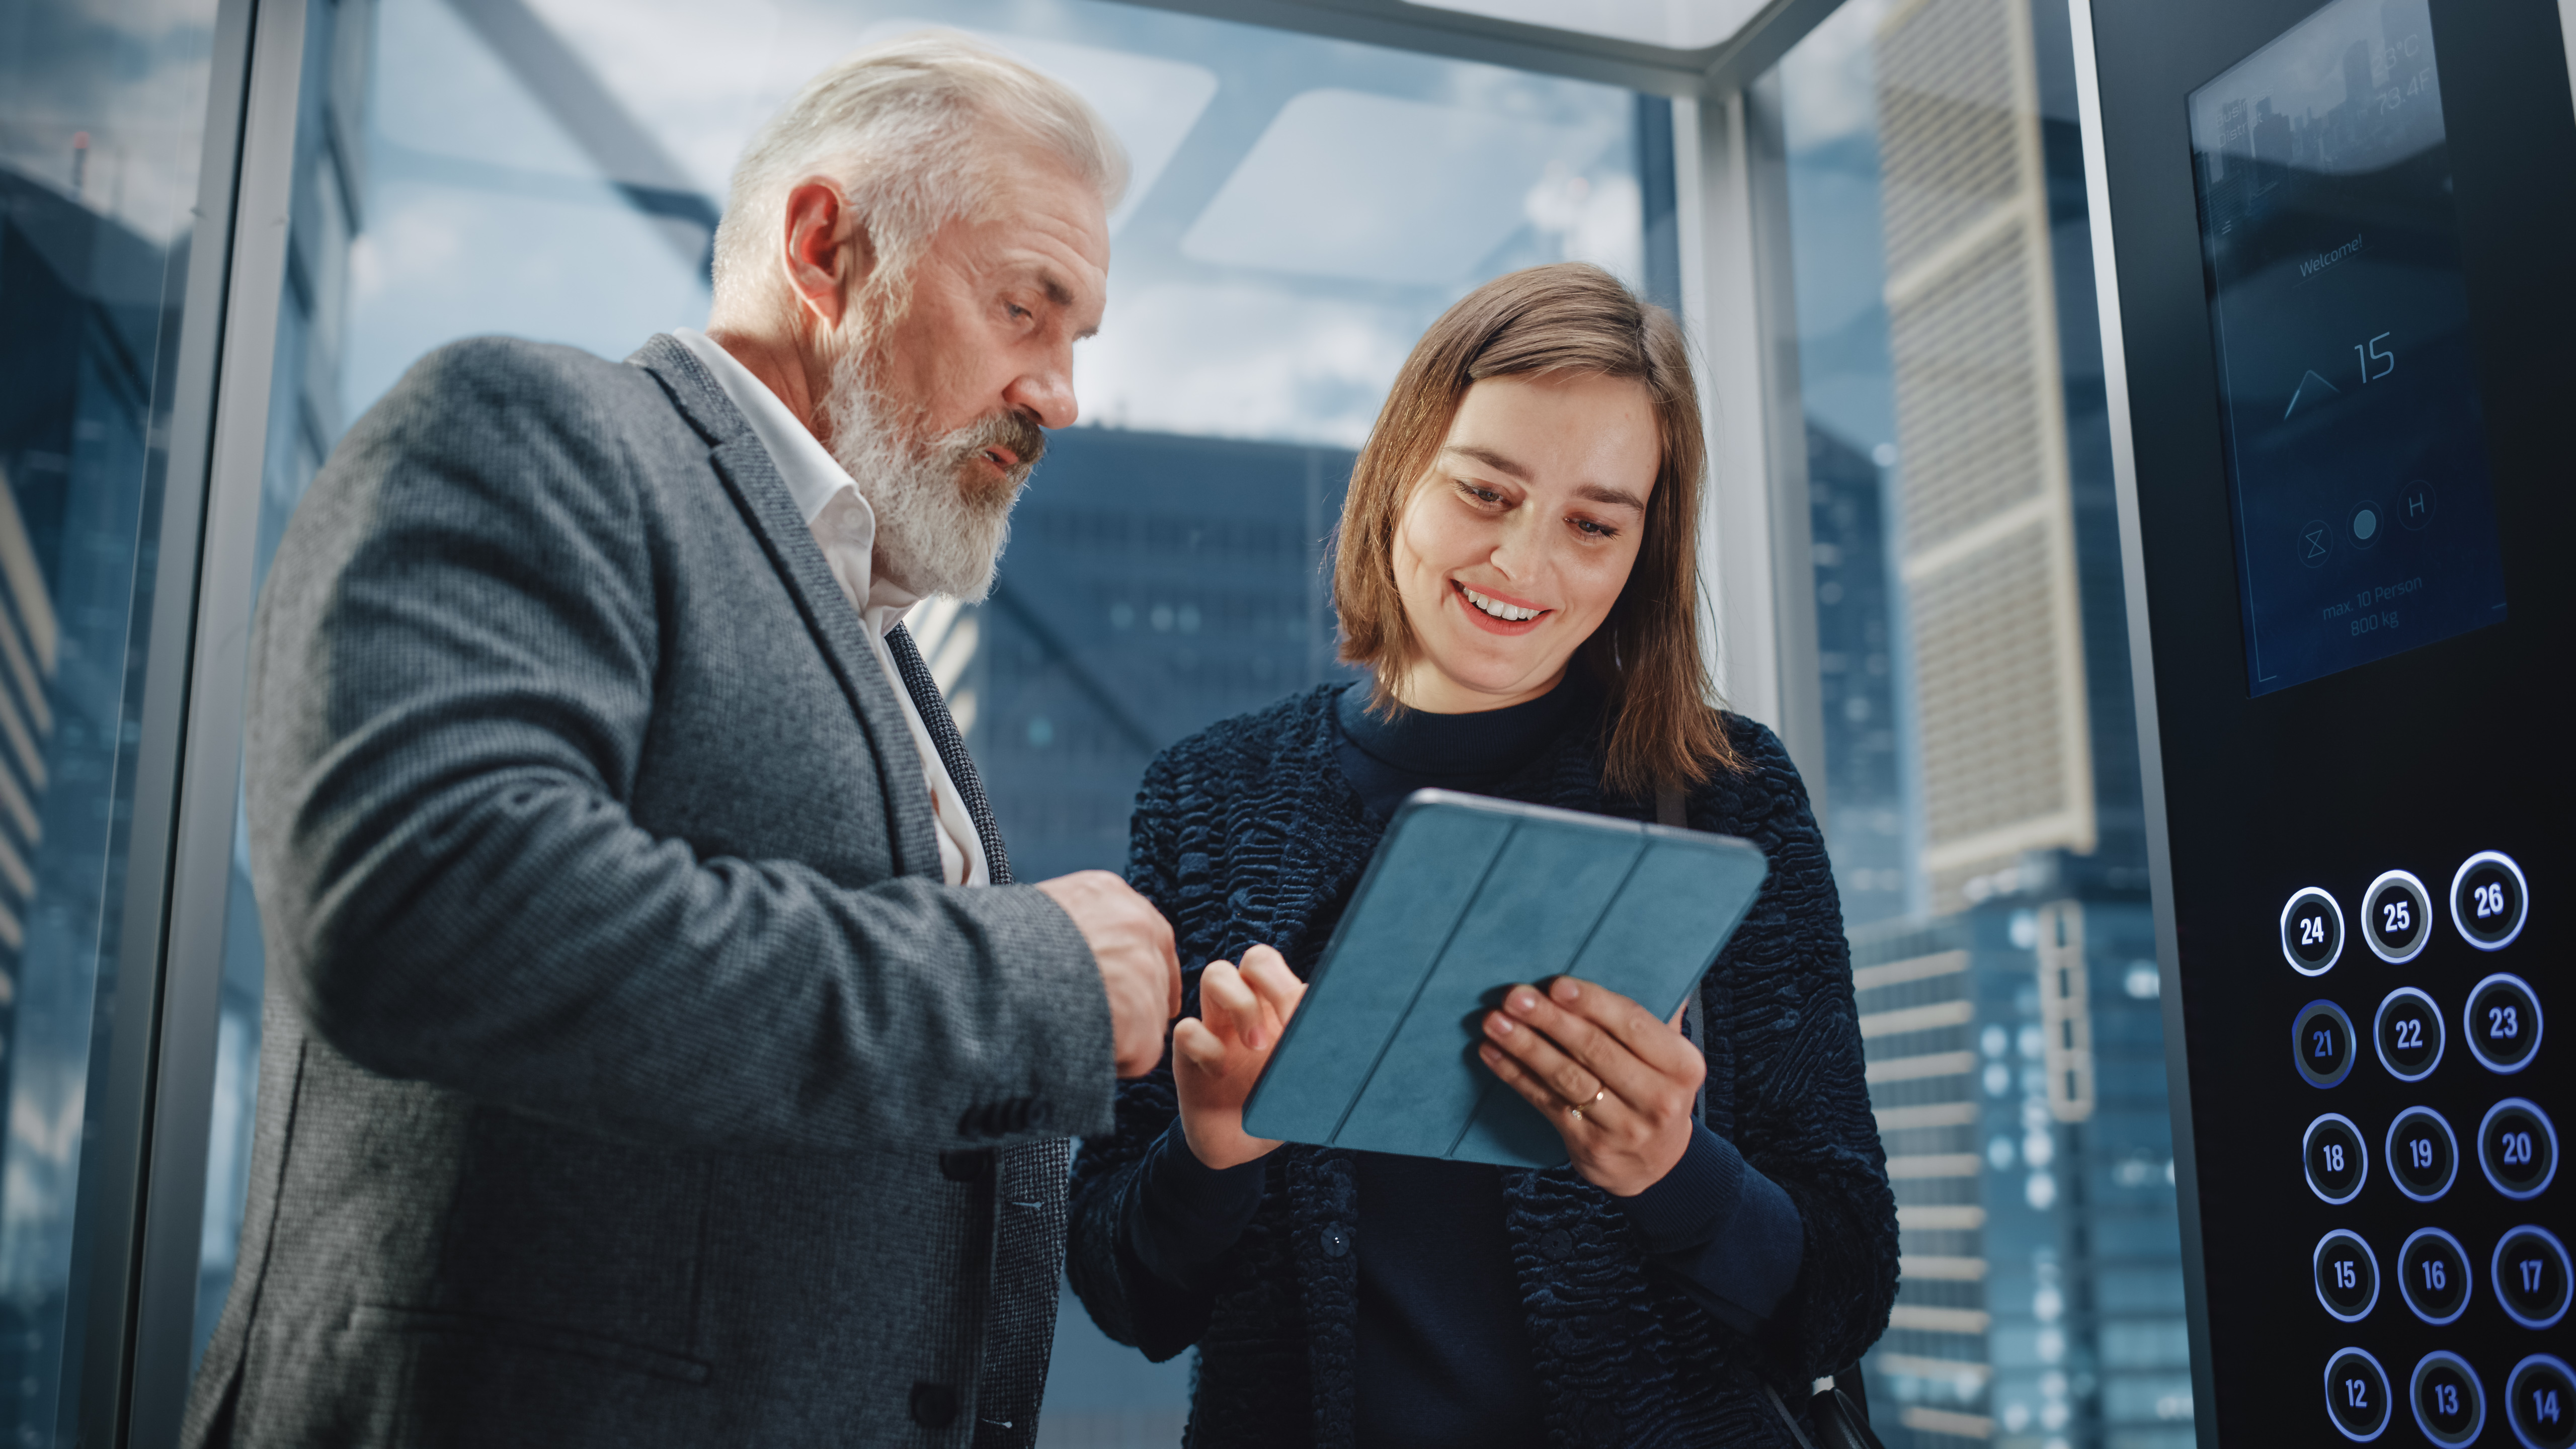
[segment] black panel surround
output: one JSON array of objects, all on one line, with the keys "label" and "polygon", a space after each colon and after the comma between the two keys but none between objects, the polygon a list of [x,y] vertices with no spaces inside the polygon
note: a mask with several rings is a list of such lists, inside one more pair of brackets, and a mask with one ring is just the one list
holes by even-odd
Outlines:
[{"label": "black panel surround", "polygon": [[2094,0],[2092,24],[2134,468],[2134,500],[2161,779],[2166,890],[2180,990],[2170,992],[2174,1069],[2188,1078],[2187,1139],[2201,1269],[2193,1281],[2205,1444],[2576,1444],[2576,1314],[2565,1313],[2576,1184],[2555,1154],[2576,1141],[2569,1052],[2576,1047],[2576,720],[2576,240],[2576,114],[2552,0],[2431,0],[2469,343],[2507,608],[2500,622],[2253,694],[2187,97],[2321,9],[2315,0]]}]

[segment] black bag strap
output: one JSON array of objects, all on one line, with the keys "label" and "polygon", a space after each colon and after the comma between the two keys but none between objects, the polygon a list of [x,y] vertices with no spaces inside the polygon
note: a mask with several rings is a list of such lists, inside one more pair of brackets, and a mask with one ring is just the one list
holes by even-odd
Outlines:
[{"label": "black bag strap", "polygon": [[[1842,1389],[1830,1383],[1808,1400],[1808,1409],[1817,1433],[1811,1437],[1800,1425],[1777,1390],[1766,1381],[1761,1389],[1771,1403],[1798,1449],[1885,1449],[1872,1429],[1866,1413]],[[1847,1373],[1857,1375],[1857,1366]]]}]

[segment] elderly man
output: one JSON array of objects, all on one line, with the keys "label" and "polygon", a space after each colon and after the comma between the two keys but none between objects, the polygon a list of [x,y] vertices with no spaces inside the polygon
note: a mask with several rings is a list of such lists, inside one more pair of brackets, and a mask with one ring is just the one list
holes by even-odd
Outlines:
[{"label": "elderly man", "polygon": [[1075,421],[1069,348],[1098,324],[1122,155],[1097,116],[1059,84],[961,41],[918,39],[863,52],[820,76],[755,142],[738,169],[721,237],[710,332],[655,338],[624,364],[515,340],[468,341],[429,356],[353,429],[313,487],[279,550],[255,636],[247,814],[273,981],[242,1266],[189,1407],[190,1445],[1021,1445],[1031,1443],[1052,1335],[1069,1134],[1107,1129],[1114,1075],[1149,1070],[1181,993],[1169,928],[1150,906],[1104,872],[1016,886],[961,739],[899,618],[926,593],[981,597],[1047,428]]}]

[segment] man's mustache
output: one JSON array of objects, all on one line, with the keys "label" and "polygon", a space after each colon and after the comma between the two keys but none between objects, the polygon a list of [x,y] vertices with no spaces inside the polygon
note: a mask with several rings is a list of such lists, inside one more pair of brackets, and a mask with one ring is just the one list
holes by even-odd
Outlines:
[{"label": "man's mustache", "polygon": [[1024,479],[1028,471],[1042,458],[1047,446],[1043,430],[1024,415],[1016,412],[994,414],[952,436],[947,452],[962,464],[977,454],[993,448],[1006,449],[1016,462],[1006,470]]}]

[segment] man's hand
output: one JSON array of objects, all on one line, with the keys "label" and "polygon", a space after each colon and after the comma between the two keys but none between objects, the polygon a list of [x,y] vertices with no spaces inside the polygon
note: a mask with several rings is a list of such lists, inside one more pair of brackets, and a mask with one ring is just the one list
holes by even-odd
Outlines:
[{"label": "man's hand", "polygon": [[1155,907],[1118,877],[1106,871],[1089,870],[1035,884],[1068,914],[1091,950],[1101,975],[1112,1016],[1115,1072],[1123,1080],[1141,1077],[1152,1071],[1161,1058],[1166,1027],[1181,1011],[1182,987],[1172,929]]},{"label": "man's hand", "polygon": [[1556,1126],[1580,1175],[1615,1196],[1633,1196],[1659,1181],[1677,1165],[1693,1139],[1692,1105],[1706,1073],[1706,1058],[1678,1031],[1678,1020],[1662,1022],[1632,999],[1571,977],[1559,977],[1543,992],[1525,985],[1508,988],[1503,1010],[1486,1013],[1480,1058]]},{"label": "man's hand", "polygon": [[1242,969],[1223,961],[1211,962],[1201,975],[1198,1018],[1181,1020],[1174,1028],[1174,1072],[1185,1139],[1192,1154],[1209,1167],[1223,1170],[1264,1156],[1281,1143],[1246,1135],[1241,1116],[1246,1098],[1277,1045],[1306,989],[1273,947],[1258,944],[1245,951]]}]

